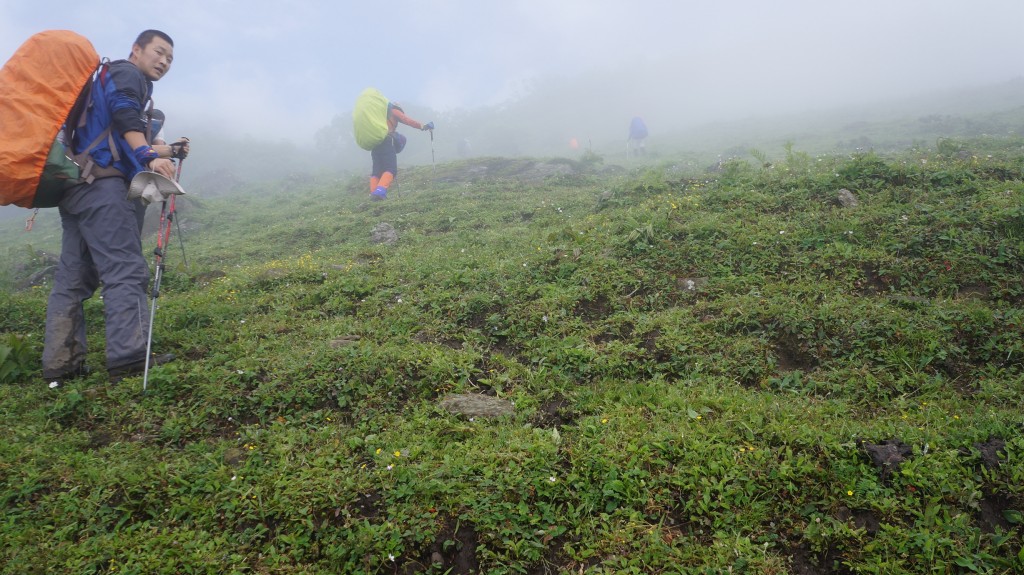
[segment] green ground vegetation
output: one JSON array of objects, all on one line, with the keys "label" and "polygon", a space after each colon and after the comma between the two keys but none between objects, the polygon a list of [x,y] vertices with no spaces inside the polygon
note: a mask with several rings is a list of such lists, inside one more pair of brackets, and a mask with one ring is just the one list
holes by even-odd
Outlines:
[{"label": "green ground vegetation", "polygon": [[[787,148],[774,157],[756,150],[706,171],[668,161],[611,166],[598,157],[546,162],[492,158],[410,169],[386,202],[369,202],[363,180],[267,183],[244,194],[187,203],[170,246],[154,331],[155,350],[178,354],[178,361],[152,368],[146,395],[137,377],[110,386],[103,368],[102,301],[87,301],[92,375],[53,389],[38,377],[47,288],[21,285],[57,248],[60,228],[53,213],[43,214],[34,232],[3,229],[4,290],[0,299],[0,564],[3,573],[821,573],[1016,573],[1024,569],[1024,336],[1024,141],[985,136],[883,155],[870,152],[817,156]],[[511,414],[495,418],[452,413],[442,405],[452,394],[479,395],[514,406]],[[395,244],[371,242],[371,230],[386,222],[398,233]],[[838,202],[844,188],[858,201],[855,207]]]}]

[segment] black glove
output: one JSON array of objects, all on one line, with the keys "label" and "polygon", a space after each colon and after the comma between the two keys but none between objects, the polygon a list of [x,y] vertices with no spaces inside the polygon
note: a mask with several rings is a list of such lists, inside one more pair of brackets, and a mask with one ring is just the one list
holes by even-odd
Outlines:
[{"label": "black glove", "polygon": [[188,138],[183,138],[180,140],[171,144],[170,143],[171,153],[171,157],[177,159],[185,159],[189,152],[189,142]]},{"label": "black glove", "polygon": [[430,122],[424,125],[423,124],[422,130],[426,131],[427,130],[433,131],[434,127],[434,122]]}]

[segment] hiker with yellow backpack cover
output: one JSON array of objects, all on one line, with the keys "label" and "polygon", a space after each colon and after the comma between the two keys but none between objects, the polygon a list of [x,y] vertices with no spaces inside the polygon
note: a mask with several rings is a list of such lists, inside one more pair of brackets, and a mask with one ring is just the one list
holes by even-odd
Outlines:
[{"label": "hiker with yellow backpack cover", "polygon": [[399,123],[424,131],[430,131],[432,140],[434,126],[433,122],[423,124],[407,116],[398,104],[390,101],[376,88],[367,88],[358,96],[353,112],[353,126],[357,144],[364,149],[371,151],[372,171],[370,178],[370,195],[373,200],[386,200],[388,188],[398,174],[397,154],[404,149],[407,138],[396,130]]}]

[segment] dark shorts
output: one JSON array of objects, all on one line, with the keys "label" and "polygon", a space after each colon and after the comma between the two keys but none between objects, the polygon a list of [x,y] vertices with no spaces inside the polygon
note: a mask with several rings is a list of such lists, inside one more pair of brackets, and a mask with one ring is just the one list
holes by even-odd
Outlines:
[{"label": "dark shorts", "polygon": [[397,154],[394,146],[393,133],[389,133],[387,137],[371,151],[372,165],[372,176],[378,177],[382,176],[385,172],[389,172],[396,176],[398,175]]}]

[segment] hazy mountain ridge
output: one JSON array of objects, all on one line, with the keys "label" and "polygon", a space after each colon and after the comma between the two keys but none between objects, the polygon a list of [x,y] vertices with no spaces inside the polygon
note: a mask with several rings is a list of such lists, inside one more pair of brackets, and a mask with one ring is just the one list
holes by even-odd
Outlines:
[{"label": "hazy mountain ridge", "polygon": [[[684,113],[663,127],[652,123],[648,149],[657,157],[686,153],[705,163],[758,148],[771,155],[780,154],[786,142],[811,153],[866,149],[878,146],[892,151],[919,143],[934,145],[936,138],[989,135],[1018,135],[1024,133],[1024,77],[999,84],[837,108],[808,109],[800,113],[751,115],[741,118],[703,123],[696,119],[683,120]],[[623,157],[628,115],[608,116],[599,96],[585,96],[586,81],[578,85],[538,87],[515,102],[473,110],[457,110],[440,113],[412,104],[406,107],[411,117],[435,120],[438,126],[432,146],[428,135],[409,132],[410,144],[400,158],[400,166],[435,164],[473,156],[546,157],[555,156],[576,157],[588,150],[612,160]],[[350,115],[344,111],[319,130],[306,146],[251,135],[235,138],[201,127],[178,130],[192,139],[194,153],[183,165],[182,184],[188,191],[204,197],[236,192],[255,182],[316,177],[335,179],[369,171],[369,153],[357,147],[351,136]],[[18,207],[2,207],[0,220],[28,213]],[[568,146],[573,134],[579,134],[580,150]],[[469,152],[460,154],[459,142],[466,139]]]}]

